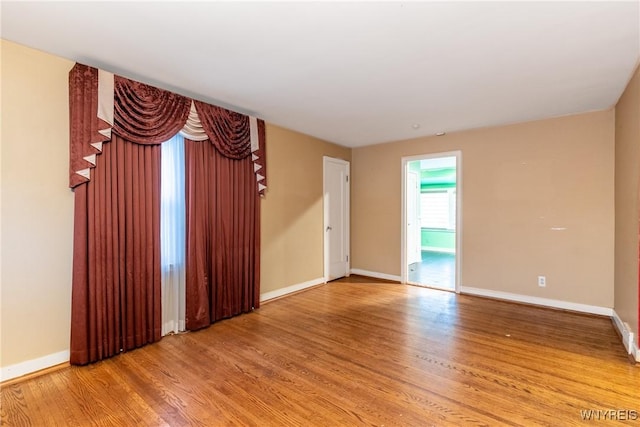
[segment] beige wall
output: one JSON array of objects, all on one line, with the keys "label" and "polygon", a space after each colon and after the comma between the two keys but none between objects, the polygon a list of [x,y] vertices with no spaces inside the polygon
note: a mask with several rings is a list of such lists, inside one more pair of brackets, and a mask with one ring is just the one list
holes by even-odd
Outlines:
[{"label": "beige wall", "polygon": [[[352,267],[396,275],[400,273],[400,158],[404,156],[462,149],[463,173],[463,285],[603,306],[613,306],[614,167],[614,116],[612,110],[551,120],[458,133],[351,150],[273,125],[267,125],[269,189],[262,203],[262,293],[322,278],[322,155],[346,159],[352,161]],[[68,189],[68,113],[67,74],[73,62],[2,41],[1,88],[1,253],[0,367],[68,350],[71,282],[73,193]],[[624,102],[638,92],[637,76],[618,106],[618,128],[625,114],[637,114],[638,104]],[[616,285],[616,311],[633,313],[634,307],[624,308],[629,299]],[[618,165],[629,163],[624,142],[618,129]],[[536,275],[545,274],[549,281],[546,289],[536,287]],[[638,169],[633,170],[636,196]],[[555,226],[567,227],[567,231],[550,231]],[[638,144],[629,148],[638,156]],[[625,287],[633,297],[635,289]]]},{"label": "beige wall", "polygon": [[261,245],[261,293],[271,292],[286,287],[318,279],[323,277],[323,212],[322,201],[323,179],[323,155],[351,161],[351,150],[343,147],[273,125],[268,124],[266,129],[268,189],[261,205],[262,224]]},{"label": "beige wall", "polygon": [[[353,149],[352,157],[352,267],[399,276],[401,271],[401,157],[457,150],[462,151],[462,285],[517,294],[613,308],[614,158],[614,115],[612,110],[548,120],[448,134],[441,137],[430,137]],[[547,276],[547,288],[537,287],[537,275]],[[565,227],[565,231],[552,231],[551,227]]]},{"label": "beige wall", "polygon": [[2,122],[1,126],[2,154],[1,267],[0,364],[4,367],[69,349],[73,206],[73,196],[68,187],[68,72],[74,64],[70,61],[2,41],[1,49]]},{"label": "beige wall", "polygon": [[640,209],[639,203],[640,155],[640,67],[636,72],[616,106],[615,135],[615,302],[614,308],[619,317],[630,325],[637,337],[640,330],[638,301],[639,297],[638,266],[638,224]]}]

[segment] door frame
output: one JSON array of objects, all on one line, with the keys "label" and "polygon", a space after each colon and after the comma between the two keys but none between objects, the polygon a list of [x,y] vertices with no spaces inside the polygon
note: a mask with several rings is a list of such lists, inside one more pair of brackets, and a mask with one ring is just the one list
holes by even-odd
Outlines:
[{"label": "door frame", "polygon": [[456,157],[456,238],[455,267],[455,292],[460,294],[461,278],[462,252],[462,152],[459,150],[455,151],[432,153],[403,157],[401,159],[401,283],[408,284],[407,243],[407,227],[406,196],[407,184],[406,180],[408,163],[417,160],[424,160],[446,157]]},{"label": "door frame", "polygon": [[351,256],[350,255],[350,166],[350,162],[342,159],[327,156],[323,156],[323,196],[322,200],[323,204],[323,226],[322,230],[323,246],[323,279],[326,284],[329,280],[330,259],[329,254],[330,250],[329,239],[326,238],[326,231],[329,224],[329,207],[326,201],[327,197],[327,166],[329,162],[339,164],[346,167],[347,180],[345,183],[345,223],[343,228],[345,245],[345,250],[347,255],[346,266],[346,278],[350,275]]},{"label": "door frame", "polygon": [[[409,230],[410,218],[414,222],[418,223],[418,234],[420,234],[419,217],[417,214],[420,206],[420,173],[414,171],[406,170],[406,176],[409,181],[410,176],[415,176],[416,192],[414,202],[416,205],[413,213],[411,212],[407,212],[407,231]],[[412,239],[408,232],[407,233],[407,243],[406,247],[408,251],[407,256],[407,264],[411,263],[408,261],[416,262],[420,262],[421,258],[421,239],[414,235],[415,242],[412,242],[418,247],[408,247]],[[405,196],[409,195],[411,188],[407,185],[405,188]],[[410,204],[411,200],[405,198],[405,208]],[[417,253],[413,253],[413,249],[417,249]],[[416,261],[413,261],[415,256]]]}]

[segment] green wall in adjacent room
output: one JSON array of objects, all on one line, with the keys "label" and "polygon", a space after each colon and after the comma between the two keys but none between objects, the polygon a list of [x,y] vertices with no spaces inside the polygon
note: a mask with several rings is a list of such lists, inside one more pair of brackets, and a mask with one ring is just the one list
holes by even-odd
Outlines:
[{"label": "green wall in adjacent room", "polygon": [[456,167],[442,167],[444,168],[422,169],[421,172],[421,191],[440,189],[456,188]]},{"label": "green wall in adjacent room", "polygon": [[[456,167],[447,167],[425,168],[420,160],[408,162],[408,170],[420,173],[420,182],[421,192],[444,190],[456,187]],[[446,230],[421,228],[421,244],[422,248],[428,248],[445,252],[455,252],[456,239],[455,230]]]},{"label": "green wall in adjacent room", "polygon": [[421,242],[422,248],[436,248],[441,250],[444,252],[454,252],[456,244],[456,235],[454,230],[442,230],[421,228]]}]

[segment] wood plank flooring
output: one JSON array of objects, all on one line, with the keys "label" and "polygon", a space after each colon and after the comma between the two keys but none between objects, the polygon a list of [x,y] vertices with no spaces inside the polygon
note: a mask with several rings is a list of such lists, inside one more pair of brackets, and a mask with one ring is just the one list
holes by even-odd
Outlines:
[{"label": "wood plank flooring", "polygon": [[[473,426],[592,425],[607,418],[607,425],[638,425],[640,414],[640,368],[631,365],[609,319],[533,307],[354,277],[264,304],[258,311],[214,324],[206,330],[167,337],[154,344],[87,367],[70,367],[0,388],[2,426],[223,426],[227,425],[284,426]],[[582,420],[590,414],[592,421]]]}]

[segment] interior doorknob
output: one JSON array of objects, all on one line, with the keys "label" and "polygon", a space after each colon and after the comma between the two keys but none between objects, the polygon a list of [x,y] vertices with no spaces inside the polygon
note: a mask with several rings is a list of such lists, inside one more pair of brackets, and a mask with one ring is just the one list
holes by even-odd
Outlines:
[{"label": "interior doorknob", "polygon": [[326,231],[328,231],[332,230],[332,227],[331,226],[327,226]]}]

